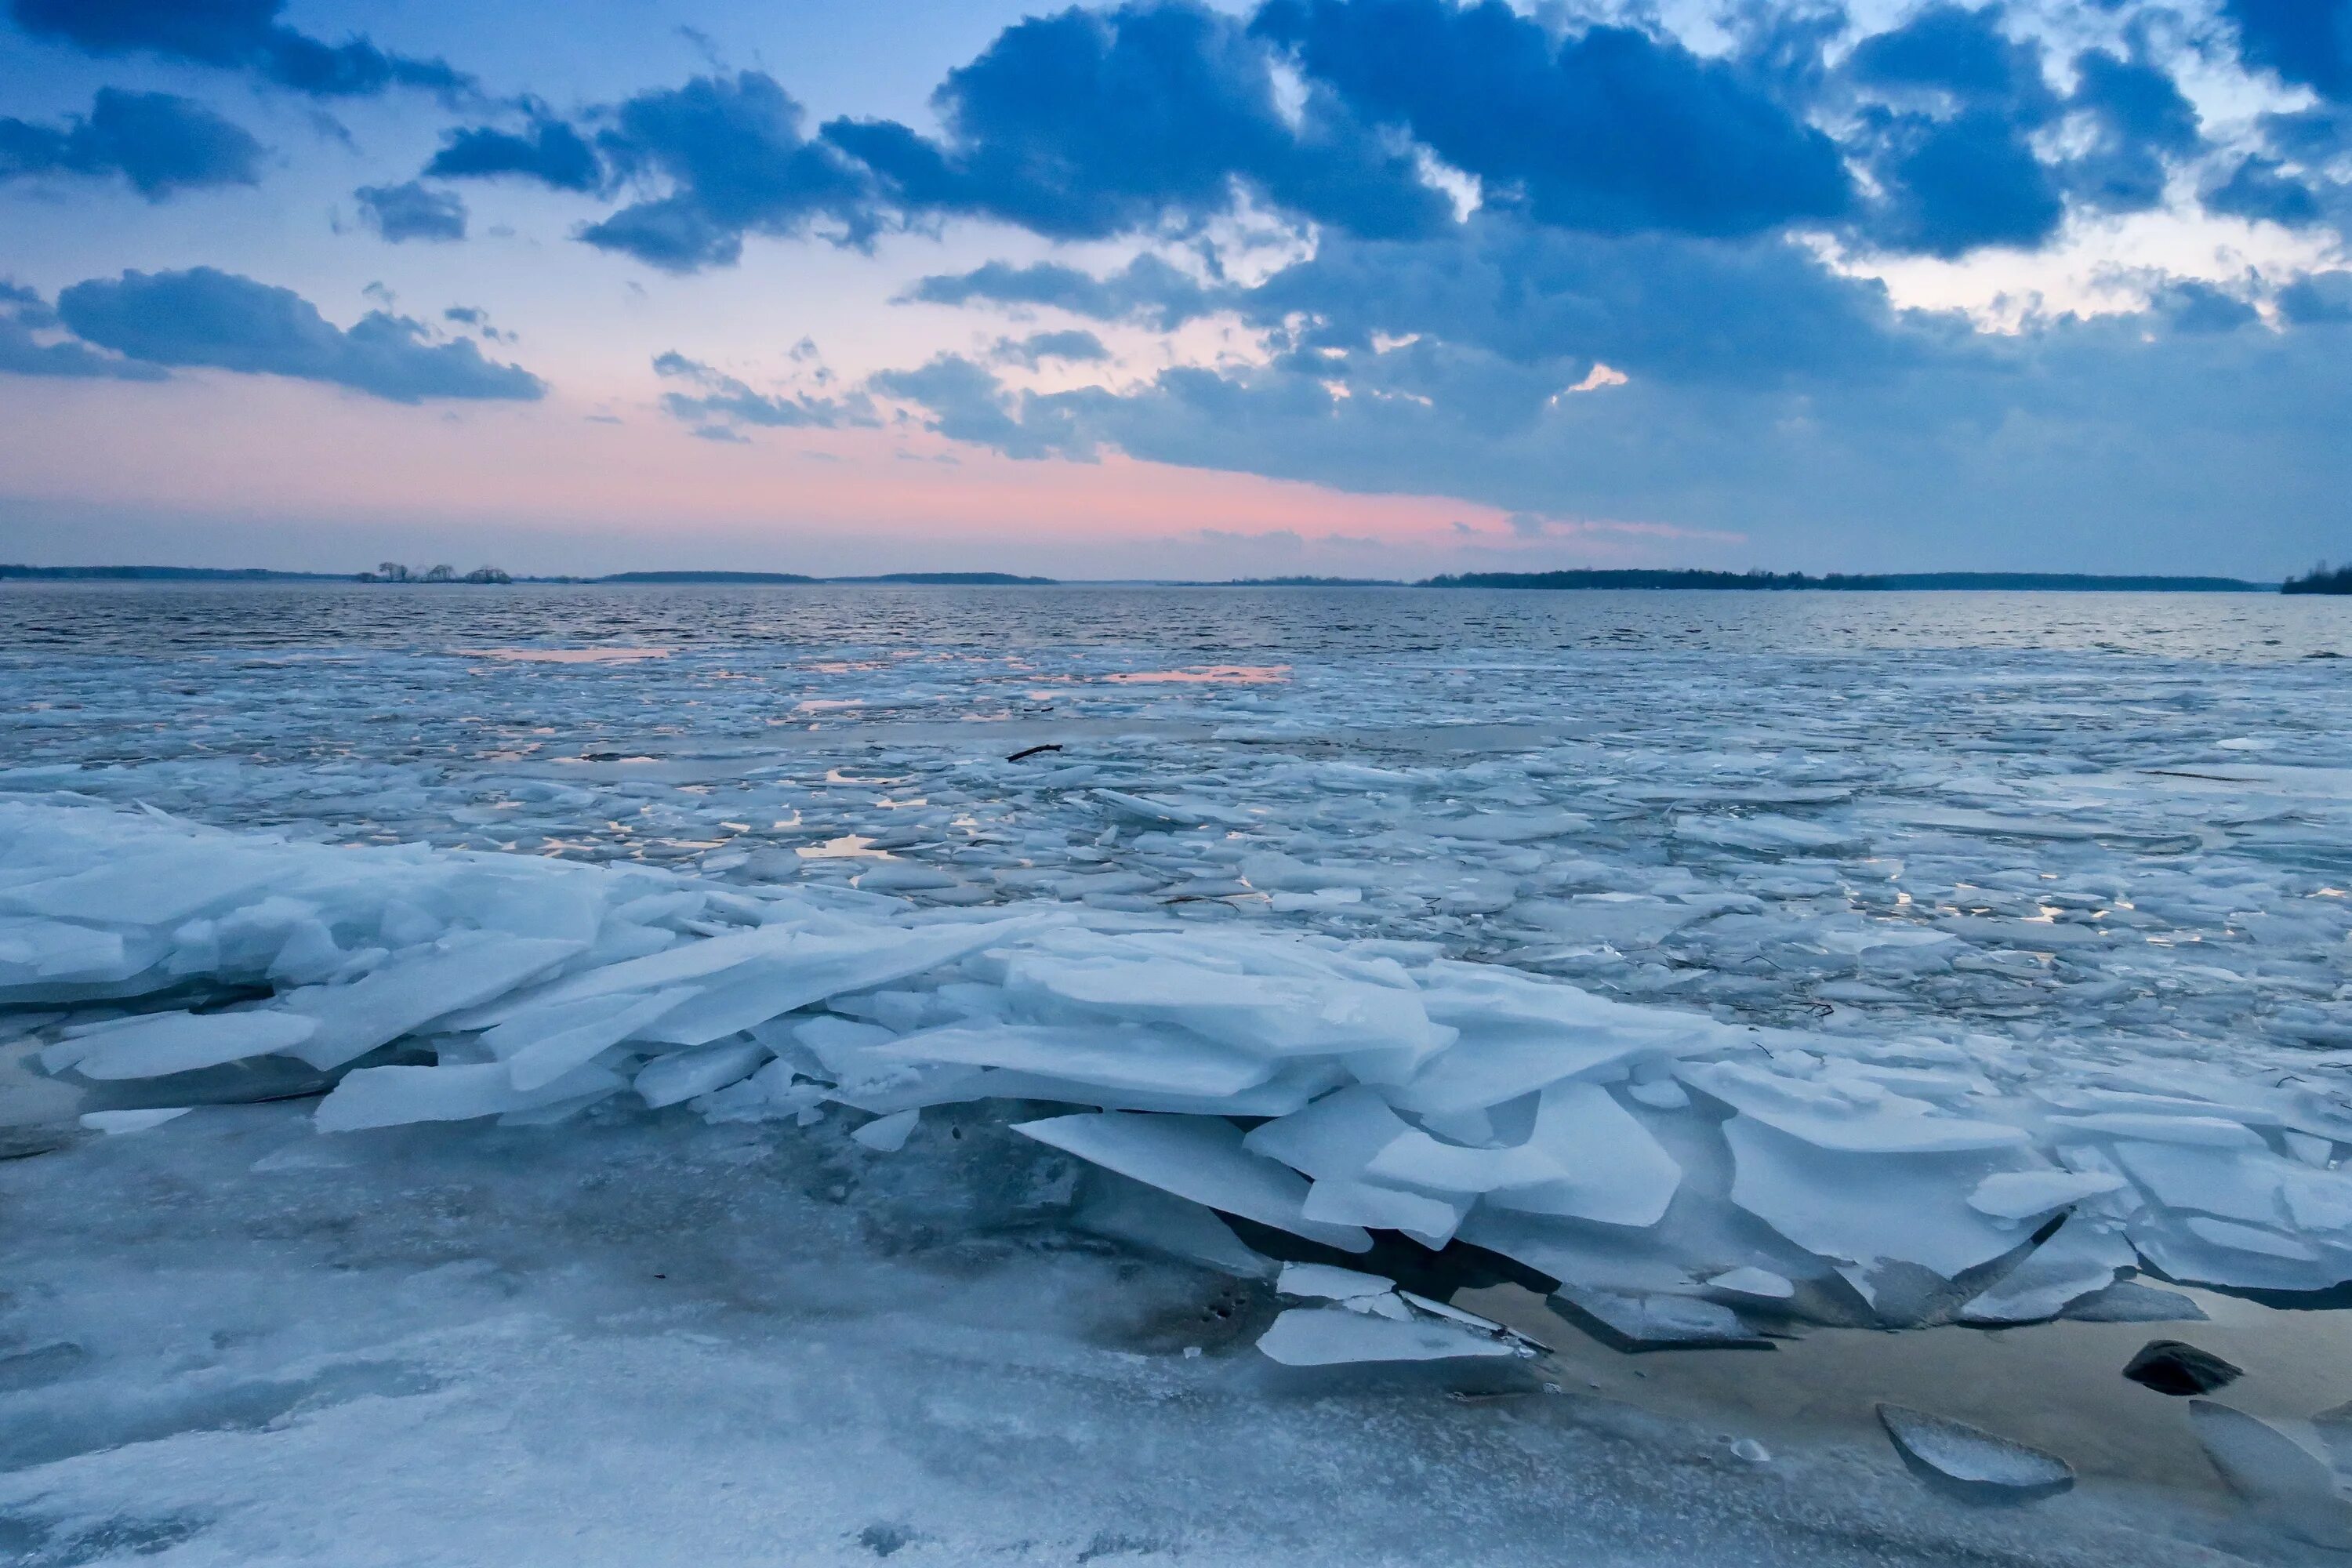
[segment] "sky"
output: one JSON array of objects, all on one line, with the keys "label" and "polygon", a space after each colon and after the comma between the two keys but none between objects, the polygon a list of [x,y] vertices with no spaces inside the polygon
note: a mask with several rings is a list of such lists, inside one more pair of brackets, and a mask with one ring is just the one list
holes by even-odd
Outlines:
[{"label": "sky", "polygon": [[1583,566],[2211,573],[2273,578],[2352,548],[2352,0],[1276,0],[1029,8],[973,1],[0,0],[0,562],[361,568],[386,559],[518,572],[1005,570],[1075,578],[1418,575]]}]

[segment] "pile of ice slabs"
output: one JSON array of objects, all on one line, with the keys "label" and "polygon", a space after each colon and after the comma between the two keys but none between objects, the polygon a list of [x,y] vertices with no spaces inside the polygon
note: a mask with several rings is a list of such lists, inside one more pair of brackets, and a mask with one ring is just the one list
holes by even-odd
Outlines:
[{"label": "pile of ice slabs", "polygon": [[1447,961],[1415,943],[1352,942],[1079,909],[918,911],[899,900],[835,888],[717,889],[666,873],[508,856],[301,845],[49,799],[0,804],[0,1004],[39,1034],[48,1071],[88,1080],[164,1079],[261,1060],[332,1079],[315,1121],[327,1132],[467,1117],[552,1123],[615,1094],[719,1118],[814,1121],[834,1103],[881,1119],[857,1131],[870,1148],[897,1149],[929,1106],[987,1100],[1047,1101],[1082,1110],[1019,1123],[1019,1132],[1192,1202],[1351,1254],[1390,1231],[1433,1249],[1462,1239],[1561,1281],[1561,1295],[1635,1337],[1736,1336],[1758,1319],[2021,1321],[2096,1310],[2140,1268],[2203,1284],[2313,1292],[2352,1278],[2352,1180],[2336,1163],[2352,1133],[2342,1068],[2323,1058],[2223,1064],[2163,1054],[2157,1041],[1858,1037],[1750,1029],[1689,1014],[1617,1004],[1502,966]]}]

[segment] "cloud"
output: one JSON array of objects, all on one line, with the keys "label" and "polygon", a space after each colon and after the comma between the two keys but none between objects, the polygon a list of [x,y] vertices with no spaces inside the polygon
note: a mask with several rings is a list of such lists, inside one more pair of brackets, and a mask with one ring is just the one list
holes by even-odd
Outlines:
[{"label": "cloud", "polygon": [[413,181],[396,186],[362,186],[353,193],[367,221],[386,241],[395,243],[415,239],[442,242],[463,240],[467,232],[467,212],[464,202],[452,192],[436,191]]},{"label": "cloud", "polygon": [[2297,228],[2319,223],[2325,216],[2318,195],[2309,184],[2283,172],[2279,161],[2252,154],[2237,163],[2227,178],[2203,192],[2203,205],[2210,212]]},{"label": "cloud", "polygon": [[1095,333],[1080,329],[1034,333],[1023,340],[1000,339],[995,346],[994,358],[1034,369],[1048,359],[1075,363],[1097,363],[1109,360],[1110,353]]},{"label": "cloud", "polygon": [[2289,83],[2307,87],[2324,98],[2337,102],[2352,101],[2352,0],[2223,0],[2221,12],[2237,28],[2241,57],[2249,66],[2272,71]]},{"label": "cloud", "polygon": [[1564,40],[1496,0],[1463,7],[1442,0],[1273,0],[1256,16],[1255,31],[1294,50],[1301,68],[1370,121],[1400,125],[1449,164],[1517,196],[1537,221],[1607,234],[1658,229],[1713,236],[1748,235],[1799,220],[1832,218],[1846,210],[1853,194],[1834,143],[1752,86],[1728,63],[1702,59],[1674,40],[1624,26],[1591,26]]},{"label": "cloud", "polygon": [[880,225],[866,176],[829,144],[803,135],[803,108],[768,75],[746,70],[735,77],[698,77],[679,89],[643,93],[619,105],[599,144],[620,176],[664,189],[581,231],[580,238],[663,269],[682,272],[735,262],[746,233],[793,237],[830,223],[836,238],[852,245],[868,242]]},{"label": "cloud", "polygon": [[1059,263],[1036,263],[1023,268],[994,260],[964,274],[930,276],[919,280],[905,298],[920,302],[952,305],[980,302],[1009,307],[1047,306],[1101,321],[1139,321],[1166,331],[1217,308],[1228,290],[1212,290],[1159,258],[1142,255],[1114,274],[1099,278]]},{"label": "cloud", "polygon": [[324,99],[372,95],[394,87],[420,88],[450,95],[471,81],[439,59],[421,59],[384,52],[362,37],[333,46],[279,23],[284,0],[9,0],[10,16],[24,32],[102,58],[145,54],[184,63],[252,72],[268,82]]},{"label": "cloud", "polygon": [[169,373],[159,367],[112,358],[94,352],[86,344],[70,341],[45,341],[40,335],[60,326],[56,311],[33,289],[0,279],[0,374],[64,378],[154,381],[167,379]]},{"label": "cloud", "polygon": [[929,414],[926,427],[950,439],[988,446],[1016,460],[1056,456],[1085,461],[1092,451],[1033,394],[1018,399],[1007,393],[992,373],[965,357],[942,353],[917,369],[881,373],[868,379],[868,386],[876,393],[920,406]]},{"label": "cloud", "polygon": [[734,426],[744,425],[771,428],[830,428],[844,425],[871,425],[875,423],[867,400],[861,395],[845,399],[818,398],[805,395],[768,395],[758,393],[747,384],[673,351],[658,356],[652,363],[656,374],[696,388],[695,392],[665,392],[660,400],[665,412],[693,427],[693,433],[709,440],[742,440]]},{"label": "cloud", "polygon": [[931,99],[946,135],[936,142],[895,121],[835,120],[823,128],[825,138],[877,172],[893,201],[911,213],[991,216],[1057,239],[1094,238],[1193,222],[1232,210],[1240,187],[1276,207],[1360,234],[1429,233],[1450,216],[1448,200],[1421,179],[1410,151],[1368,131],[1336,95],[1311,83],[1293,118],[1285,112],[1270,53],[1235,19],[1181,0],[1139,0],[1100,11],[1069,10],[1024,21],[1003,32],[977,59],[950,72]]},{"label": "cloud", "polygon": [[425,164],[425,175],[441,178],[485,178],[509,176],[534,180],[558,190],[587,193],[600,189],[605,176],[603,165],[592,145],[570,124],[543,115],[533,115],[526,132],[518,133],[491,127],[467,128],[449,132],[441,150]]},{"label": "cloud", "polygon": [[2095,145],[2067,164],[2065,178],[2072,193],[2095,211],[2143,212],[2162,204],[2169,163],[2195,155],[2203,145],[2199,113],[2169,73],[2139,53],[2127,60],[2103,50],[2086,50],[2074,58],[2077,84],[2067,107],[2086,116],[2094,129]]},{"label": "cloud", "polygon": [[544,383],[520,367],[486,361],[471,341],[433,342],[422,323],[384,311],[371,312],[348,330],[336,328],[297,293],[209,268],[154,274],[129,270],[116,279],[89,279],[63,290],[58,301],[58,317],[80,339],[153,365],[205,367],[322,382],[404,404],[428,399],[532,400],[544,395]]},{"label": "cloud", "polygon": [[[2140,560],[2208,551],[2212,519],[2261,517],[2263,528],[2300,537],[2340,512],[2343,464],[2321,460],[2351,425],[2352,290],[2315,288],[2279,296],[2284,331],[2262,324],[2242,288],[2158,283],[2149,310],[2098,319],[2034,316],[2013,334],[1975,332],[1962,317],[1896,310],[1876,281],[1843,276],[1792,241],[1580,234],[1483,209],[1445,241],[1373,242],[1328,235],[1317,254],[1234,294],[1231,306],[1273,349],[1266,363],[1173,367],[1134,387],[1019,393],[971,362],[945,359],[876,384],[925,411],[931,429],[1015,455],[1089,458],[1110,447],[1139,459],[1319,483],[1355,492],[1457,496],[1535,518],[1640,516],[1687,531],[1748,534],[1848,561],[1892,538],[1932,559],[1943,539],[1960,554],[2049,552],[2053,540],[2088,542],[2084,519],[2126,519]],[[1557,397],[1601,362],[1629,376],[1600,396]]]},{"label": "cloud", "polygon": [[102,88],[96,92],[90,111],[55,127],[0,117],[0,181],[45,175],[68,175],[101,179],[120,175],[150,201],[159,201],[185,189],[257,184],[262,148],[247,132],[191,100],[169,94]]}]

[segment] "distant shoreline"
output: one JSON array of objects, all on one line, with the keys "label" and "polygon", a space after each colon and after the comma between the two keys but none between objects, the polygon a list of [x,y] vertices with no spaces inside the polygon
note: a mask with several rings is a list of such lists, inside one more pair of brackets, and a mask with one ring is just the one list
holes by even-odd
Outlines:
[{"label": "distant shoreline", "polygon": [[[2282,584],[2228,577],[2021,573],[1828,574],[1628,569],[1583,569],[1540,573],[1476,573],[1444,574],[1418,581],[1301,576],[1215,580],[1134,579],[1087,582],[988,572],[912,572],[823,577],[786,573],[710,571],[640,571],[593,576],[516,576],[513,584],[629,585],[701,585],[1151,586],[1204,588],[1366,587],[1535,590],[1648,590],[1897,592],[1945,591],[2279,593]],[[0,580],[30,582],[356,583],[360,574],[220,568],[125,565],[43,567],[0,563]],[[451,586],[411,581],[378,584],[389,588]]]}]

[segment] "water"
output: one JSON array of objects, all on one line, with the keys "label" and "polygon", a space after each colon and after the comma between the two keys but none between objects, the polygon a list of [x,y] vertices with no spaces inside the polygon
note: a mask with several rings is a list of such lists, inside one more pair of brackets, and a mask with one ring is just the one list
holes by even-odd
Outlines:
[{"label": "water", "polygon": [[751,645],[950,649],[1152,647],[1192,656],[1241,652],[1269,658],[1421,657],[1606,648],[1805,654],[1938,649],[2038,650],[2251,663],[2352,652],[2352,600],[2254,594],[2155,594],[1524,591],[1317,588],[1225,590],[1109,586],[956,588],[877,585],[391,587],[341,584],[0,584],[0,648],[126,652],[238,648],[422,647],[466,641],[625,643],[708,647]]}]

